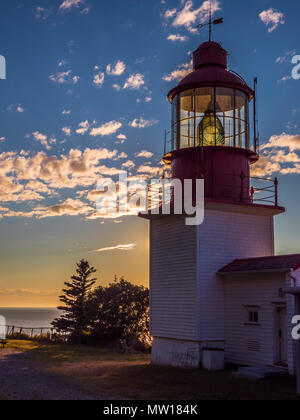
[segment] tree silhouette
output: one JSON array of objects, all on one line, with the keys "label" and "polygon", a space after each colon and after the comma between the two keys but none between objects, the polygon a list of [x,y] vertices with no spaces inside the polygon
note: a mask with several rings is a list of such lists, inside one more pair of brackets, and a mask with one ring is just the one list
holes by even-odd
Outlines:
[{"label": "tree silhouette", "polygon": [[89,324],[89,320],[86,311],[86,303],[88,295],[96,281],[96,278],[90,278],[96,271],[95,267],[91,267],[88,261],[82,259],[77,265],[76,274],[71,277],[72,282],[65,282],[66,287],[63,291],[64,295],[60,296],[60,300],[64,305],[57,308],[63,312],[61,317],[54,320],[52,324],[55,329],[60,333],[67,333],[71,342],[80,344],[84,332]]},{"label": "tree silhouette", "polygon": [[141,286],[134,285],[122,278],[119,280],[115,277],[115,281],[106,287],[101,286],[96,288],[89,296],[87,304],[87,309],[91,322],[91,332],[93,337],[97,340],[106,341],[110,341],[126,337],[128,335],[133,334],[144,338],[149,335],[149,290]]}]

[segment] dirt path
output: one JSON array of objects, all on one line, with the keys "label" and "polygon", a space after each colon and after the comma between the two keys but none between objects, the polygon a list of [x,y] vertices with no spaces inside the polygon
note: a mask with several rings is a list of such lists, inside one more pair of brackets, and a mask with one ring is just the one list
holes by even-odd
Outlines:
[{"label": "dirt path", "polygon": [[6,349],[0,351],[0,395],[10,400],[99,400],[106,399],[95,395],[90,394],[81,389],[80,384],[70,379],[63,378],[47,369],[46,365],[33,361],[26,357],[26,353]]}]

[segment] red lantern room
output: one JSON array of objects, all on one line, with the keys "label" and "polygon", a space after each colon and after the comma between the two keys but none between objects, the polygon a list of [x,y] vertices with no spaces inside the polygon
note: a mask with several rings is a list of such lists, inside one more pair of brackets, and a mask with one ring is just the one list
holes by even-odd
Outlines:
[{"label": "red lantern room", "polygon": [[205,195],[206,199],[248,203],[252,201],[250,189],[250,165],[258,161],[256,136],[254,133],[254,142],[250,141],[249,104],[254,99],[255,93],[239,75],[227,69],[227,51],[218,43],[210,41],[202,44],[193,54],[193,72],[186,77],[167,95],[172,107],[171,149],[164,157],[164,163],[172,165],[172,177],[183,180],[204,178],[205,182]]}]

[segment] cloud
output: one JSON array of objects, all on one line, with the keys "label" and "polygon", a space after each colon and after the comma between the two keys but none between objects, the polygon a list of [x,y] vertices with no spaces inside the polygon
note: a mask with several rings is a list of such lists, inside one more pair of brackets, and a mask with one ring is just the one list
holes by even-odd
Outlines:
[{"label": "cloud", "polygon": [[117,121],[111,121],[109,122],[104,124],[97,128],[93,128],[90,132],[90,135],[93,136],[106,136],[111,135],[115,133],[122,127],[122,123]]},{"label": "cloud", "polygon": [[0,142],[4,142],[6,139],[6,137],[4,136],[2,137],[0,137]]},{"label": "cloud", "polygon": [[102,87],[104,83],[105,79],[105,75],[104,73],[100,71],[99,73],[98,71],[98,73],[94,75],[93,84],[97,86],[98,87]]},{"label": "cloud", "polygon": [[276,63],[280,64],[287,63],[287,62],[290,63],[293,56],[296,55],[296,50],[292,50],[287,52],[282,56],[281,56],[276,59]]},{"label": "cloud", "polygon": [[47,135],[45,135],[39,132],[40,131],[36,131],[32,133],[33,138],[37,141],[48,150],[52,149],[48,143],[48,139]]},{"label": "cloud", "polygon": [[125,140],[123,141],[127,140],[127,136],[123,134],[119,134],[117,137],[117,139],[121,140]]},{"label": "cloud", "polygon": [[144,158],[148,159],[153,157],[153,153],[145,150],[140,151],[142,152],[136,154],[135,156],[138,158]]},{"label": "cloud", "polygon": [[167,82],[171,82],[175,80],[178,81],[182,80],[185,77],[194,70],[191,62],[188,63],[182,64],[178,66],[178,68],[173,71],[169,74],[163,76],[163,80]]},{"label": "cloud", "polygon": [[133,121],[129,123],[129,126],[133,128],[141,128],[139,129],[151,127],[157,124],[159,122],[156,120],[146,120],[142,117],[140,117],[133,120]]},{"label": "cloud", "polygon": [[47,20],[49,16],[50,15],[52,10],[51,9],[47,9],[42,7],[36,7],[35,13],[35,17],[38,19]]},{"label": "cloud", "polygon": [[100,253],[105,252],[118,250],[121,251],[130,251],[136,248],[137,245],[135,244],[131,244],[121,245],[122,244],[110,247],[102,248],[101,248],[97,250],[91,252]]},{"label": "cloud", "polygon": [[130,76],[129,76],[124,85],[123,89],[139,90],[145,83],[144,79],[144,75],[137,73],[138,74],[133,74]]},{"label": "cloud", "polygon": [[18,104],[18,105],[11,104],[8,108],[9,111],[12,112],[23,113],[24,111],[24,106],[23,108],[22,104]]},{"label": "cloud", "polygon": [[292,77],[290,76],[283,76],[282,78],[277,81],[280,82],[285,82],[292,79]]},{"label": "cloud", "polygon": [[260,161],[252,167],[252,175],[259,176],[269,176],[275,173],[283,175],[292,174],[300,174],[300,135],[291,135],[284,133],[271,136],[268,142],[260,146]]},{"label": "cloud", "polygon": [[23,288],[15,288],[7,289],[1,288],[0,291],[0,296],[3,297],[3,296],[8,297],[15,297],[38,296],[47,297],[52,296],[56,297],[59,292],[58,290],[42,290]]},{"label": "cloud", "polygon": [[181,42],[185,42],[189,39],[188,38],[187,36],[183,36],[178,34],[171,34],[167,37],[167,41],[168,40],[172,42],[177,42],[177,41]]},{"label": "cloud", "polygon": [[122,168],[125,169],[133,169],[135,167],[135,163],[133,161],[129,160],[127,161],[126,162],[122,164]]},{"label": "cloud", "polygon": [[121,86],[118,84],[113,84],[113,88],[117,91],[120,91],[121,90]]},{"label": "cloud", "polygon": [[89,126],[89,122],[87,119],[86,121],[80,122],[78,127],[79,127],[76,131],[77,134],[82,135],[86,134],[88,132],[90,125]]},{"label": "cloud", "polygon": [[210,6],[211,6],[213,14],[217,11],[221,10],[220,6],[220,2],[217,0],[208,1],[204,1],[200,7],[194,10],[194,5],[192,0],[185,1],[186,2],[181,10],[177,11],[174,14],[175,17],[172,23],[172,26],[177,28],[181,27],[185,27],[188,31],[193,33],[197,32],[196,24],[197,24],[206,22],[209,16]]},{"label": "cloud", "polygon": [[140,173],[149,174],[151,176],[157,176],[159,174],[160,170],[160,168],[159,167],[155,167],[148,165],[142,165],[137,169],[137,173],[142,174]]},{"label": "cloud", "polygon": [[62,60],[58,63],[58,67],[62,67],[67,64],[66,60],[62,59],[64,60]]},{"label": "cloud", "polygon": [[59,72],[55,74],[50,75],[49,78],[52,81],[56,83],[63,84],[76,84],[79,82],[80,78],[78,75],[72,75],[72,70],[69,70],[65,72]]},{"label": "cloud", "polygon": [[123,74],[126,68],[126,66],[124,62],[120,60],[119,59],[115,65],[115,66],[110,65],[112,64],[107,65],[106,71],[108,75],[117,76],[119,76]]},{"label": "cloud", "polygon": [[63,110],[62,113],[62,115],[70,115],[71,113],[71,111],[69,110]]},{"label": "cloud", "polygon": [[[117,150],[99,149],[91,149],[87,148],[83,152],[77,149],[71,149],[67,155],[55,156],[49,156],[42,152],[32,155],[26,152],[5,152],[0,155],[0,202],[23,202],[33,200],[42,200],[46,198],[40,194],[55,195],[60,190],[73,189],[80,187],[87,187],[92,186],[104,175],[110,175],[117,174],[119,170],[114,168],[105,166],[101,161],[121,159],[121,156]],[[47,142],[47,136],[35,131],[34,134],[38,141]]]},{"label": "cloud", "polygon": [[281,24],[285,24],[285,18],[284,14],[272,8],[269,8],[271,9],[265,10],[259,14],[259,17],[264,24],[269,27],[268,30],[269,33],[274,32],[272,31],[276,30],[280,23]]},{"label": "cloud", "polygon": [[174,9],[170,9],[166,10],[165,14],[164,12],[164,17],[167,19],[173,18],[176,14],[177,13],[177,9],[175,7]]},{"label": "cloud", "polygon": [[269,139],[268,143],[262,145],[260,149],[263,150],[277,148],[286,148],[293,152],[294,151],[300,150],[300,135],[290,135],[286,133],[282,133],[281,135],[274,135]]},{"label": "cloud", "polygon": [[64,202],[60,204],[55,205],[48,207],[40,207],[35,210],[35,215],[40,219],[67,215],[70,216],[87,215],[93,212],[95,210],[86,204],[79,200],[74,200],[70,198]]},{"label": "cloud", "polygon": [[71,10],[73,8],[77,8],[81,6],[85,1],[86,0],[65,0],[60,4],[59,9],[62,10],[68,11]]},{"label": "cloud", "polygon": [[67,136],[71,136],[71,128],[69,127],[63,127],[62,129],[63,133]]},{"label": "cloud", "polygon": [[24,109],[22,105],[18,105],[16,109],[17,112],[19,113],[23,113],[24,111]]}]

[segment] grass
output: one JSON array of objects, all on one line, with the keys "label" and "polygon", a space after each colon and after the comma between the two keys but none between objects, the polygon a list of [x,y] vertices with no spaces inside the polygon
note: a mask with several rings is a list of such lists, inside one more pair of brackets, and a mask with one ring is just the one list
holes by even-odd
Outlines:
[{"label": "grass", "polygon": [[125,355],[115,352],[113,352],[107,348],[91,346],[81,346],[62,344],[57,344],[41,343],[36,341],[24,340],[26,341],[8,340],[6,348],[24,352],[31,356],[30,357],[37,361],[57,364],[68,363],[93,362],[93,361],[102,362],[122,362],[126,361],[131,362],[137,362],[139,361],[150,362],[150,356],[142,353]]},{"label": "grass", "polygon": [[166,399],[177,400],[287,400],[300,399],[295,393],[296,383],[292,378],[269,379],[257,382],[234,378],[231,371],[215,372],[210,372],[202,370],[188,370],[150,366],[150,356],[144,354],[122,355],[100,347],[93,347],[47,344],[28,341],[8,341],[8,348],[23,352],[32,359],[45,364],[46,369],[73,382],[79,383],[82,388],[94,395],[140,400],[162,400]]}]

